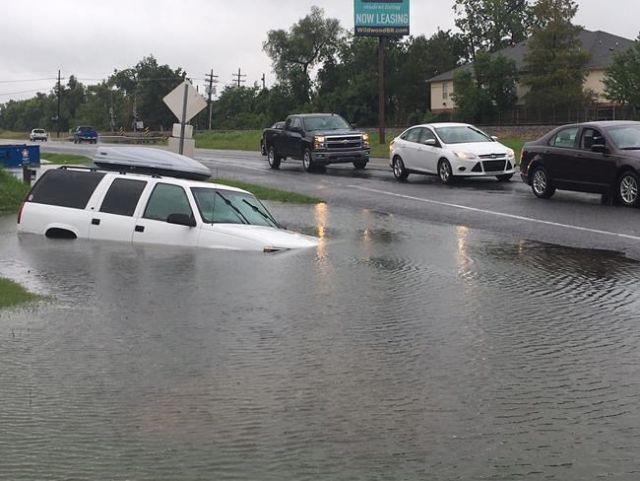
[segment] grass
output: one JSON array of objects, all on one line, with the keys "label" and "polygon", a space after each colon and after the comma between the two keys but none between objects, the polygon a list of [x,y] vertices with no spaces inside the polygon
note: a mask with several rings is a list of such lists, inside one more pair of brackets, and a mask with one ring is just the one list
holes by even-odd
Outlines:
[{"label": "grass", "polygon": [[211,182],[239,188],[249,191],[256,195],[260,200],[281,202],[285,203],[308,204],[315,204],[323,202],[323,200],[297,193],[284,191],[239,181],[221,178],[211,179]]},{"label": "grass", "polygon": [[27,132],[18,132],[0,130],[0,138],[7,139],[21,140],[25,141],[29,139],[29,133]]},{"label": "grass", "polygon": [[230,150],[260,151],[260,140],[262,136],[262,130],[234,130],[232,131],[210,131],[199,133],[195,135],[196,145],[199,148]]},{"label": "grass", "polygon": [[86,164],[90,162],[90,159],[87,157],[79,155],[68,154],[46,153],[42,153],[40,158],[46,160],[53,164],[65,165],[70,164]]},{"label": "grass", "polygon": [[0,169],[0,213],[9,213],[16,212],[26,196],[29,189],[29,187],[10,173]]},{"label": "grass", "polygon": [[0,308],[6,308],[33,301],[40,299],[42,297],[35,294],[30,293],[20,285],[10,280],[0,277]]}]

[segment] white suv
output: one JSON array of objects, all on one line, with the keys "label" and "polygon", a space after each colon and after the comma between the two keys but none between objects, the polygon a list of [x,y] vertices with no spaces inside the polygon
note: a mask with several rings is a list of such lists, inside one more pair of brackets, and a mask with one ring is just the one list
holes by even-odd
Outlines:
[{"label": "white suv", "polygon": [[31,131],[29,137],[30,141],[38,141],[36,140],[45,141],[45,143],[48,139],[48,133],[43,129],[36,128]]},{"label": "white suv", "polygon": [[514,151],[498,142],[496,138],[491,137],[472,125],[456,123],[436,123],[413,126],[392,141],[390,148],[390,163],[395,177],[399,180],[406,180],[410,173],[429,174],[437,175],[443,183],[450,184],[458,177],[481,177],[494,176],[501,182],[509,181],[516,172],[516,163]]},{"label": "white suv", "polygon": [[218,184],[153,175],[135,174],[102,171],[90,168],[63,167],[46,171],[33,187],[18,214],[18,232],[38,234],[53,238],[84,238],[126,242],[137,244],[159,244],[271,252],[275,251],[316,246],[318,242],[316,238],[288,231],[281,228],[263,204],[252,194],[243,190]]}]

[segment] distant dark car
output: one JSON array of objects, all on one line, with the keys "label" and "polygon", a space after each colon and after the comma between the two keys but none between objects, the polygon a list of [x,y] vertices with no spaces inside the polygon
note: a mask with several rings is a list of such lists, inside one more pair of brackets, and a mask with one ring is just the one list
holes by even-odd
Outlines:
[{"label": "distant dark car", "polygon": [[275,123],[269,128],[265,128],[263,131],[260,143],[260,147],[261,153],[264,157],[268,154],[266,146],[271,138],[272,138],[275,132],[273,131],[279,131],[283,130],[285,125],[285,121],[280,121]]},{"label": "distant dark car", "polygon": [[541,198],[550,198],[557,189],[603,194],[607,198],[633,208],[640,204],[640,122],[624,121],[604,121],[567,125],[552,130],[537,141],[526,143],[523,148],[521,166],[522,180],[531,186],[534,194]]},{"label": "distant dark car", "polygon": [[73,142],[76,143],[88,142],[91,143],[97,143],[98,136],[97,132],[94,127],[88,126],[78,126],[73,134]]}]

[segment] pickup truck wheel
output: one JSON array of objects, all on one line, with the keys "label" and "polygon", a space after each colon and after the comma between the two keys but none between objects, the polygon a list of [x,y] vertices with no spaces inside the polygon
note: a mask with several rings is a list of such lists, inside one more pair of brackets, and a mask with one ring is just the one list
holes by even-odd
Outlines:
[{"label": "pickup truck wheel", "polygon": [[365,169],[368,162],[367,160],[361,160],[353,162],[355,169],[360,170],[361,170]]},{"label": "pickup truck wheel", "polygon": [[279,169],[281,161],[281,157],[276,151],[274,146],[271,146],[268,151],[268,161],[270,168],[275,170]]},{"label": "pickup truck wheel", "polygon": [[313,172],[313,171],[315,167],[314,162],[313,164],[311,153],[309,149],[305,149],[303,155],[303,169],[307,172]]}]

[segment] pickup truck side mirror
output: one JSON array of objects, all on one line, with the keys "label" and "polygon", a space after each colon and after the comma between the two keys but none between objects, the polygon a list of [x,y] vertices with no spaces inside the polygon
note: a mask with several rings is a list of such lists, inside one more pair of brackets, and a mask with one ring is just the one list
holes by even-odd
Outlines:
[{"label": "pickup truck side mirror", "polygon": [[194,227],[197,225],[195,220],[192,216],[182,213],[171,213],[167,218],[167,223],[171,224],[180,225],[188,227]]}]

